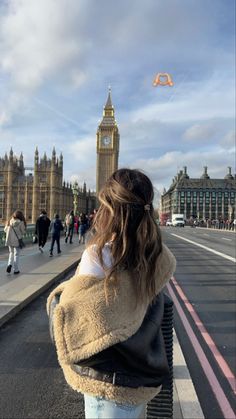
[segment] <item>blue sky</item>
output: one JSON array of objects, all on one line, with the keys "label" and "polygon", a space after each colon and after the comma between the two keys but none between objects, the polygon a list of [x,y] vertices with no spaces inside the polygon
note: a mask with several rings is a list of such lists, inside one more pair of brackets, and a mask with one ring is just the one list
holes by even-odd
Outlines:
[{"label": "blue sky", "polygon": [[[67,181],[78,179],[81,184],[85,180],[90,188],[95,188],[96,147],[96,131],[106,101],[109,84],[112,89],[112,98],[120,134],[120,150],[119,165],[143,169],[150,177],[158,190],[168,187],[177,171],[186,165],[190,176],[197,177],[203,173],[203,166],[208,166],[209,177],[222,178],[227,172],[227,166],[231,166],[235,172],[235,71],[234,37],[235,25],[235,0],[122,0],[118,2],[105,0],[1,0],[0,5],[0,156],[9,151],[11,146],[16,154],[23,152],[26,165],[32,164],[36,144],[42,156],[45,150],[50,157],[53,146],[64,155],[64,176]],[[153,87],[152,82],[157,72],[168,72],[173,76],[174,87]]]}]

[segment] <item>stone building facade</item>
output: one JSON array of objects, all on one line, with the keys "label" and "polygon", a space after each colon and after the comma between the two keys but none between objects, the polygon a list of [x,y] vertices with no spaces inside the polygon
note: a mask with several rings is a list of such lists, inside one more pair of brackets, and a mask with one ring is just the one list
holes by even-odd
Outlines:
[{"label": "stone building facade", "polygon": [[96,190],[97,194],[102,187],[106,181],[111,175],[118,167],[119,145],[120,136],[119,132],[115,118],[113,104],[112,106],[111,93],[109,89],[107,101],[103,112],[103,118],[101,122],[98,127],[97,134],[97,159],[96,182]]},{"label": "stone building facade", "polygon": [[[73,209],[74,203],[73,190],[72,185],[63,181],[63,157],[61,153],[57,158],[55,149],[53,149],[51,158],[47,158],[46,153],[40,160],[38,150],[36,147],[34,159],[34,167],[29,168],[25,167],[22,153],[19,157],[14,156],[12,148],[9,154],[0,159],[0,223],[5,223],[16,209],[22,210],[28,223],[34,223],[39,215],[42,209],[46,210],[50,218],[57,212],[63,220],[66,213]],[[86,190],[86,183],[82,187],[78,187],[77,192],[78,212],[83,212],[87,213],[92,212],[96,205],[96,195]]]},{"label": "stone building facade", "polygon": [[173,177],[172,183],[168,190],[163,193],[161,197],[161,212],[162,216],[166,215],[166,218],[171,218],[173,214],[184,214],[185,219],[197,218],[199,220],[232,220],[236,218],[236,179],[231,173],[231,169],[229,166],[227,175],[222,179],[211,179],[207,172],[207,167],[204,167],[204,172],[200,178],[190,178],[187,172],[187,167],[184,167],[184,170],[180,170],[174,178]]}]

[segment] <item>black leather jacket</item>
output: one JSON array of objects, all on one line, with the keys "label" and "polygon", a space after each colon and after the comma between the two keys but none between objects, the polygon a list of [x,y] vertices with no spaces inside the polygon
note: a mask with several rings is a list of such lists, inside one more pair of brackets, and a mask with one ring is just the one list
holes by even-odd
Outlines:
[{"label": "black leather jacket", "polygon": [[[164,294],[162,291],[153,301],[149,306],[141,326],[135,334],[125,341],[114,345],[87,359],[79,362],[78,365],[74,364],[74,370],[83,375],[102,381],[112,382],[113,384],[136,388],[141,386],[148,387],[157,387],[162,384],[169,374],[169,370],[164,341],[161,329],[164,311]],[[53,338],[53,311],[59,300],[58,295],[52,302],[49,316],[51,337]]]}]

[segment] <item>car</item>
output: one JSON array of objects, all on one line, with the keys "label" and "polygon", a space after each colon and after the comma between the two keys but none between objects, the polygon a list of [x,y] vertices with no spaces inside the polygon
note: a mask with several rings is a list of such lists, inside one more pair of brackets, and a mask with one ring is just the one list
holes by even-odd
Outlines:
[{"label": "car", "polygon": [[166,226],[173,226],[172,222],[169,218],[166,222]]}]

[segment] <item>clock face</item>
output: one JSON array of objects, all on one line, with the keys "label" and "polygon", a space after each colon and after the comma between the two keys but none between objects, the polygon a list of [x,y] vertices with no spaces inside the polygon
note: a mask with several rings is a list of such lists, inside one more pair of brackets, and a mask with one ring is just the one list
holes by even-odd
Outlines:
[{"label": "clock face", "polygon": [[105,136],[103,137],[102,138],[102,145],[107,146],[111,144],[111,137],[109,136]]}]

